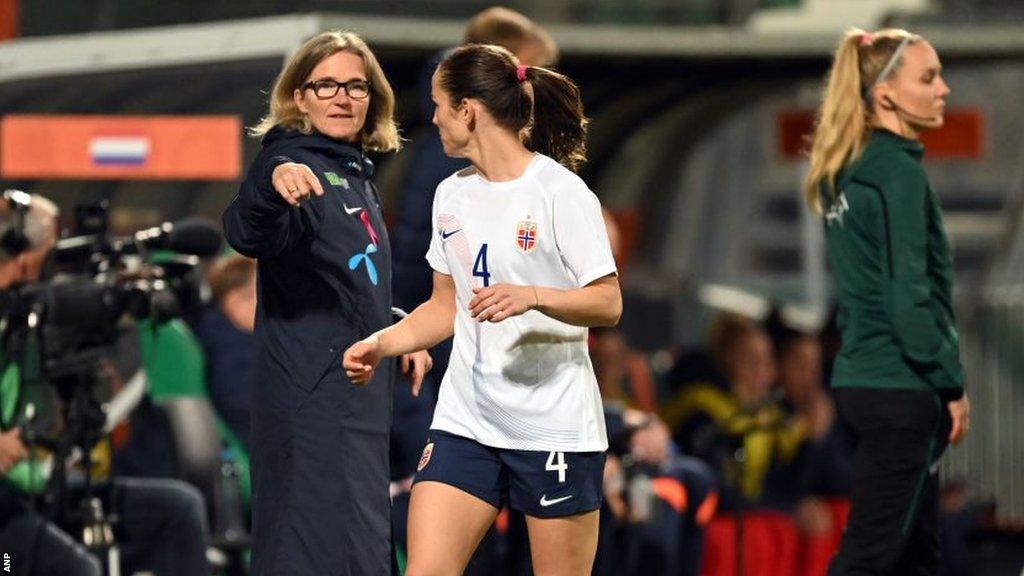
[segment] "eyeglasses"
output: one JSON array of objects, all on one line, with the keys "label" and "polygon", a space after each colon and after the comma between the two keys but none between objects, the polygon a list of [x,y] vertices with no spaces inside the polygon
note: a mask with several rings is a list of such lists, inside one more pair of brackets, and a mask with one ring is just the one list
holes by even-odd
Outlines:
[{"label": "eyeglasses", "polygon": [[357,100],[365,99],[369,95],[370,89],[370,81],[359,79],[354,79],[343,83],[330,79],[305,82],[300,88],[304,90],[312,88],[317,98],[322,99],[329,99],[335,97],[342,88],[348,97]]}]

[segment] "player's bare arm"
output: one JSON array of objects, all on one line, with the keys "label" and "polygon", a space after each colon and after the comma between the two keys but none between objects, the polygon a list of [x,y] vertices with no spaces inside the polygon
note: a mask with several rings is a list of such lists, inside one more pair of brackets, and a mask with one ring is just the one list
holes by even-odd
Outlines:
[{"label": "player's bare arm", "polygon": [[453,335],[454,331],[455,305],[455,287],[451,276],[434,271],[433,291],[431,297],[398,323],[380,331],[353,345],[345,351],[343,358],[343,366],[348,377],[356,384],[365,384],[372,376],[373,370],[382,358],[401,355],[428,349]]},{"label": "player's bare arm", "polygon": [[529,286],[498,284],[489,287],[473,289],[475,295],[468,305],[471,315],[479,321],[499,322],[510,317],[521,315],[529,310],[536,310],[550,317],[571,325],[590,327],[617,325],[622,311],[621,293],[617,277],[612,274],[598,279],[581,288],[566,290],[540,286]]}]

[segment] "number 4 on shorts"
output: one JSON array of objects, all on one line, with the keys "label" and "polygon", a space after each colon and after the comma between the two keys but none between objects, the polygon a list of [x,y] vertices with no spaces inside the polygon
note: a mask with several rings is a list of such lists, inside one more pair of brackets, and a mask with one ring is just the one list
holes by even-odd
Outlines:
[{"label": "number 4 on shorts", "polygon": [[545,468],[546,471],[556,471],[558,474],[558,483],[564,483],[566,479],[566,472],[568,468],[568,465],[565,461],[564,452],[555,452],[553,451],[549,453]]}]

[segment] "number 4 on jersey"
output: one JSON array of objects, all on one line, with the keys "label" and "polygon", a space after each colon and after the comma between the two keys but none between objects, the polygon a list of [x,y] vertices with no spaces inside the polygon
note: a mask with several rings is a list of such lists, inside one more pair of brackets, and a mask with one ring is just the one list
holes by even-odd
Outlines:
[{"label": "number 4 on jersey", "polygon": [[564,457],[564,452],[555,452],[553,451],[549,453],[545,468],[546,471],[556,471],[558,474],[558,482],[561,483],[565,482],[566,478],[566,473],[568,466]]},{"label": "number 4 on jersey", "polygon": [[487,259],[487,255],[488,243],[482,244],[475,261],[472,272],[473,276],[482,278],[483,287],[489,287],[489,279],[491,275],[488,270]]}]

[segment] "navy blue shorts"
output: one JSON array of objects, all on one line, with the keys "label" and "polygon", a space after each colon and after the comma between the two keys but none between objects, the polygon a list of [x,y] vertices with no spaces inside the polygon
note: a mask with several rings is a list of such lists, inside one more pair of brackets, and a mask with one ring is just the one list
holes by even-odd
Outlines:
[{"label": "navy blue shorts", "polygon": [[510,508],[530,516],[542,518],[567,517],[599,509],[602,501],[603,468],[606,458],[605,452],[558,452],[500,449],[486,446],[474,440],[437,430],[431,430],[415,478],[415,482],[432,481],[448,484],[472,495],[499,509],[508,504]]}]

